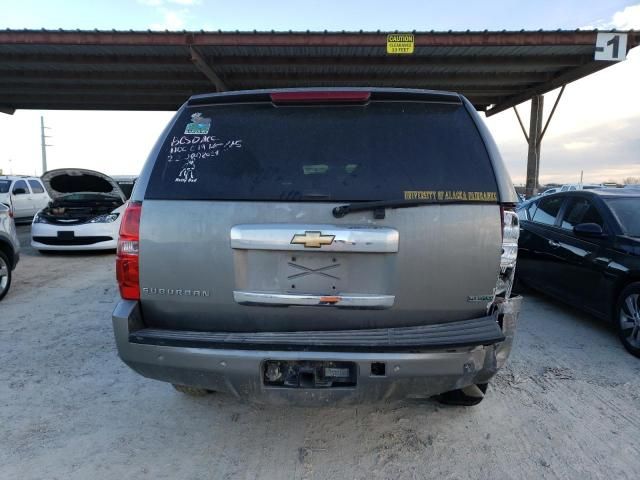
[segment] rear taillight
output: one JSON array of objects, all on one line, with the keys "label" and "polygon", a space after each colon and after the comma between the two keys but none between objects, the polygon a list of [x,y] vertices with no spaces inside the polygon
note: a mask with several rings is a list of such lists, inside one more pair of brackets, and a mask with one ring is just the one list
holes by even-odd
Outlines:
[{"label": "rear taillight", "polygon": [[120,227],[117,249],[116,266],[116,274],[121,296],[123,299],[134,300],[140,300],[139,271],[139,233],[142,204],[137,202],[129,203],[123,215]]},{"label": "rear taillight", "polygon": [[500,261],[500,270],[497,281],[496,288],[496,295],[502,295],[506,298],[510,297],[513,282],[517,258],[518,249],[519,227],[519,219],[513,208],[501,207],[500,212],[501,217],[502,237],[502,249]]},{"label": "rear taillight", "polygon": [[501,207],[502,219],[502,244],[501,269],[512,267],[514,268],[516,263],[517,257],[519,233],[519,220],[517,214],[511,209],[506,209]]}]

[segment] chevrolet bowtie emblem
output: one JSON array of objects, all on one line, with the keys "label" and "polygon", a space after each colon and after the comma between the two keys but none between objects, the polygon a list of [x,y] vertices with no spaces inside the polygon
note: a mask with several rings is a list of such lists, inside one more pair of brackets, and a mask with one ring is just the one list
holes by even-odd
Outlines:
[{"label": "chevrolet bowtie emblem", "polygon": [[334,235],[324,235],[319,231],[305,231],[305,234],[295,234],[292,239],[290,243],[293,244],[299,244],[304,245],[305,248],[319,248],[323,245],[331,245],[335,237]]}]

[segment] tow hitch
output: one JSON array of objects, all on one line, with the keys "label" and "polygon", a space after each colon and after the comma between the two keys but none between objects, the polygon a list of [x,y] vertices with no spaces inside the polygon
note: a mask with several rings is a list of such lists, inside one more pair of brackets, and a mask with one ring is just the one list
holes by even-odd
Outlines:
[{"label": "tow hitch", "polygon": [[269,360],[264,362],[262,367],[263,379],[265,386],[291,388],[320,388],[343,387],[354,387],[357,382],[357,375],[356,364],[352,362],[308,361],[291,361]]}]

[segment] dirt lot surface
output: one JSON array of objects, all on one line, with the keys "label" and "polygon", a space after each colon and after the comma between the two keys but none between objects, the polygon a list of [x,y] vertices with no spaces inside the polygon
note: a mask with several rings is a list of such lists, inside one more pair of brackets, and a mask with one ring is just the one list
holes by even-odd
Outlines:
[{"label": "dirt lot surface", "polygon": [[[218,394],[192,399],[174,391],[170,386],[142,378],[128,369],[117,357],[112,334],[110,315],[117,298],[113,254],[71,255],[41,255],[25,247],[10,294],[0,304],[0,479],[147,479],[191,479],[214,478],[270,479],[308,478],[391,479],[439,478],[474,479],[518,478],[637,479],[640,475],[640,361],[623,351],[612,330],[594,319],[533,294],[527,296],[515,347],[507,368],[493,381],[485,401],[476,408],[443,407],[432,401],[415,401],[337,409],[263,408],[239,403],[230,396]],[[28,245],[28,225],[19,228],[23,245]]]}]

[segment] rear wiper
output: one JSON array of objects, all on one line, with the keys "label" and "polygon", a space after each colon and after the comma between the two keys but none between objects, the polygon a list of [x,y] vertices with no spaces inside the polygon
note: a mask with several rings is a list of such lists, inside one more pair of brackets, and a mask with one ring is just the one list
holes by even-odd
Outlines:
[{"label": "rear wiper", "polygon": [[[416,200],[393,200],[379,201],[357,202],[333,208],[332,213],[335,218],[341,218],[350,213],[360,211],[373,210],[375,219],[385,219],[385,208],[404,208],[427,204],[434,204],[455,203],[452,201],[441,201],[430,199],[418,199]],[[463,203],[465,202],[455,201],[457,203]]]}]

